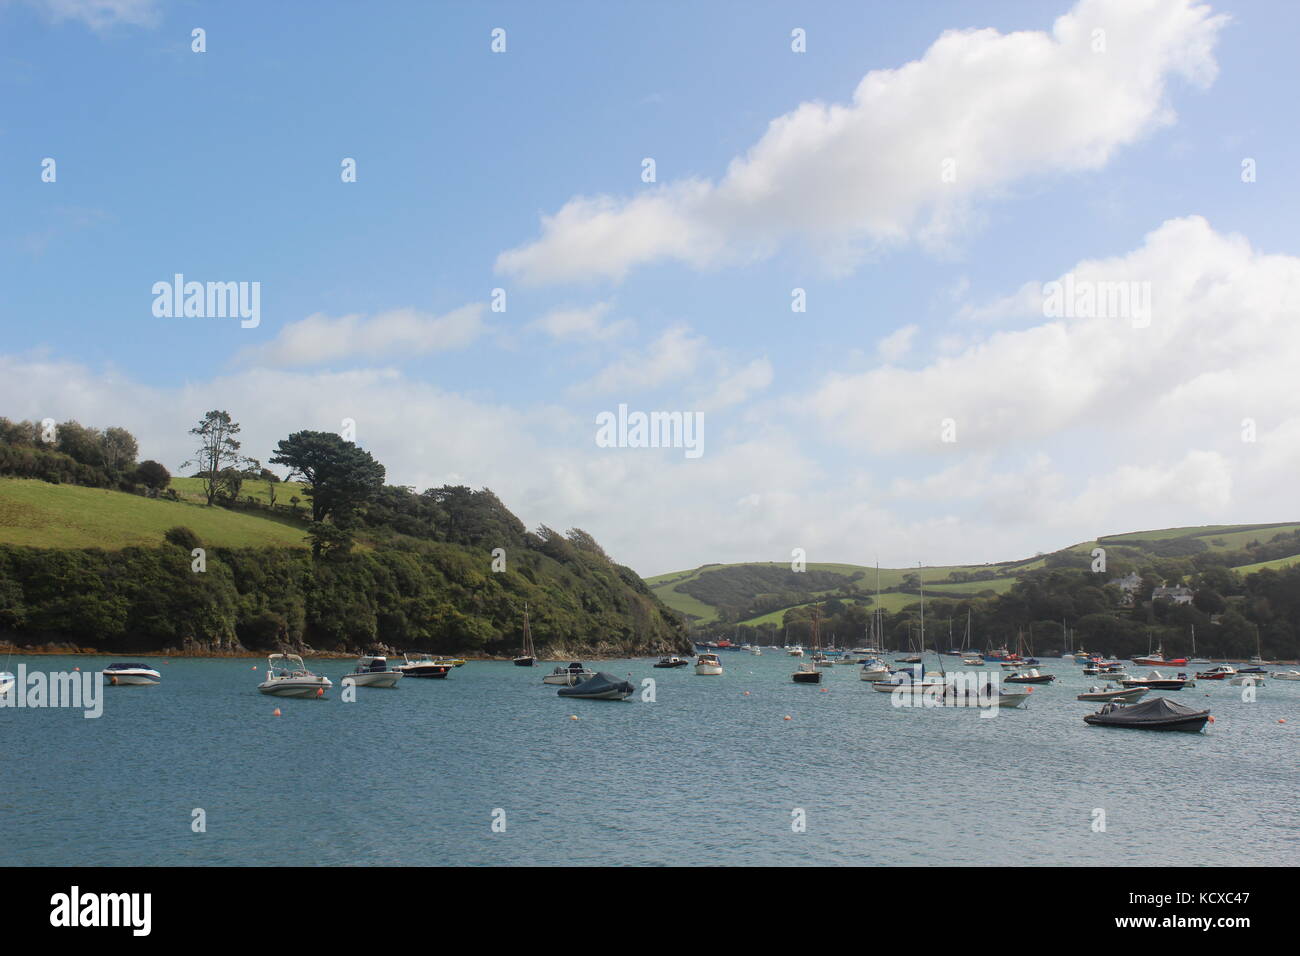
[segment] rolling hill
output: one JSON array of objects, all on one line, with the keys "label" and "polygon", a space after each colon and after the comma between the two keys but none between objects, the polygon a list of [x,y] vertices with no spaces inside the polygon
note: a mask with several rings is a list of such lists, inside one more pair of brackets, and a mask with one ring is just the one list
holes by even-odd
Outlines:
[{"label": "rolling hill", "polygon": [[[1006,593],[1024,573],[1050,566],[1087,566],[1094,548],[1105,547],[1109,558],[1144,565],[1163,559],[1187,558],[1207,551],[1235,555],[1266,547],[1280,535],[1273,549],[1294,549],[1294,553],[1231,565],[1241,573],[1300,564],[1300,539],[1293,543],[1286,539],[1300,531],[1300,523],[1195,526],[1107,535],[1047,554],[1019,560],[983,565],[929,566],[921,569],[926,593],[952,598]],[[875,598],[877,568],[850,564],[808,563],[807,578],[789,570],[789,564],[770,562],[745,562],[733,564],[709,564],[690,570],[671,572],[646,579],[653,592],[667,605],[687,616],[694,625],[718,622],[722,609],[773,603],[750,615],[734,620],[743,625],[780,624],[785,611],[833,596],[865,596]],[[880,606],[893,613],[919,600],[916,584],[906,578],[918,573],[916,568],[880,568]],[[770,569],[785,569],[784,588],[774,587]],[[799,599],[780,604],[782,593],[797,594]]]}]

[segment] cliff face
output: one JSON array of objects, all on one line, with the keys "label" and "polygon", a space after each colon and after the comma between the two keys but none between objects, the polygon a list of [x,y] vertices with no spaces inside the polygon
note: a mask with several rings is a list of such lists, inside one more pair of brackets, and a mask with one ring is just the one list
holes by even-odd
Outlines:
[{"label": "cliff face", "polygon": [[305,646],[328,652],[360,652],[377,643],[409,652],[511,656],[521,648],[524,605],[528,605],[537,652],[553,657],[637,656],[690,650],[685,628],[634,573],[595,551],[573,548],[515,546],[495,566],[491,549],[467,544],[403,539],[378,543],[370,549],[314,561],[302,548],[209,549],[203,572],[193,570],[189,551],[174,545],[116,551],[42,549],[0,546],[0,630],[21,646],[61,641],[114,653],[212,648],[217,653]]}]

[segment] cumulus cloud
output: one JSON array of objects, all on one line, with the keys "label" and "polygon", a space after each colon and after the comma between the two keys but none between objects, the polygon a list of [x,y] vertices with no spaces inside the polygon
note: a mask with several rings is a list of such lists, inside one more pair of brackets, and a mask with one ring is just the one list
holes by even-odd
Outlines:
[{"label": "cumulus cloud", "polygon": [[1119,257],[1084,261],[1054,280],[1078,290],[1122,284],[1150,287],[1150,316],[1105,315],[1044,318],[1044,282],[1032,283],[1012,313],[1032,323],[1026,328],[994,332],[914,370],[883,366],[858,374],[832,376],[814,395],[811,403],[835,440],[851,443],[869,441],[877,450],[948,453],[954,446],[941,443],[941,421],[954,419],[959,449],[994,450],[1100,424],[1112,432],[1140,430],[1143,443],[1185,442],[1210,422],[1236,439],[1241,416],[1300,415],[1300,398],[1289,385],[1300,356],[1300,257],[1258,253],[1241,236],[1217,234],[1200,216],[1168,221],[1148,235],[1140,248]]},{"label": "cumulus cloud", "polygon": [[284,327],[271,342],[243,349],[238,357],[243,363],[279,367],[316,365],[349,359],[373,360],[389,357],[412,356],[463,348],[473,343],[483,330],[484,305],[470,304],[439,316],[408,308],[392,310],[370,317],[354,314],[333,318],[319,312]]},{"label": "cumulus cloud", "polygon": [[575,387],[575,393],[602,394],[650,389],[688,377],[697,369],[707,350],[706,339],[693,333],[685,324],[677,324],[668,328],[644,349],[629,349],[598,372],[593,378]]},{"label": "cumulus cloud", "polygon": [[873,70],[861,80],[848,104],[809,102],[774,120],[746,155],[735,158],[719,182],[696,179],[668,183],[633,197],[576,197],[542,220],[541,237],[498,256],[497,270],[530,283],[622,278],[631,268],[667,259],[703,268],[764,258],[791,240],[800,240],[840,270],[852,264],[869,244],[913,241],[942,246],[969,221],[974,203],[1028,177],[1102,167],[1119,148],[1174,120],[1165,87],[1174,76],[1203,86],[1215,77],[1214,43],[1226,18],[1191,0],[1081,0],[1047,32],[976,29],[944,32],[920,58],[896,69]]}]

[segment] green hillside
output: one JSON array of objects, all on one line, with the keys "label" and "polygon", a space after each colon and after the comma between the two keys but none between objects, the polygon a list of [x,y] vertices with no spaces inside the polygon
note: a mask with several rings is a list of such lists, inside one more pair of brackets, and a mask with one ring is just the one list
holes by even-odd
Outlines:
[{"label": "green hillside", "polygon": [[115,550],[131,546],[157,546],[167,530],[178,525],[189,527],[208,545],[219,547],[304,547],[305,526],[287,518],[208,507],[184,494],[181,501],[158,500],[116,491],[28,479],[0,478],[0,543],[47,548],[99,548]]},{"label": "green hillside", "polygon": [[[926,593],[941,597],[975,596],[988,591],[1005,595],[1024,573],[1048,567],[1087,567],[1094,548],[1105,547],[1109,561],[1122,567],[1215,552],[1241,561],[1229,565],[1244,573],[1300,563],[1300,541],[1289,540],[1300,530],[1300,523],[1195,526],[1123,533],[1078,543],[1047,555],[987,565],[930,566],[920,569]],[[770,592],[770,569],[790,568],[780,562],[748,562],[736,564],[712,564],[689,570],[665,573],[646,580],[659,599],[697,624],[711,624],[727,618],[743,625],[780,624],[787,610],[832,597],[876,599],[877,568],[837,563],[808,563],[807,572],[823,572],[803,581],[789,577],[789,603],[778,604],[781,592]],[[882,592],[877,605],[894,614],[919,600],[913,568],[880,568],[878,577]],[[744,574],[736,569],[754,569],[750,591],[743,590]],[[1294,552],[1289,554],[1271,554],[1270,549]],[[1263,560],[1255,560],[1260,551],[1268,556]]]}]

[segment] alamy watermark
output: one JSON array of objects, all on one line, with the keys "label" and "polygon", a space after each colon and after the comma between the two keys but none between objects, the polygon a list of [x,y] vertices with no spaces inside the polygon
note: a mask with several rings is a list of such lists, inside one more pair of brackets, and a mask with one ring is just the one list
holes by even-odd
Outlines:
[{"label": "alamy watermark", "polygon": [[155,318],[215,318],[240,317],[242,328],[256,328],[260,323],[260,281],[209,282],[185,281],[183,274],[175,274],[172,283],[165,280],[153,283],[151,291],[155,297],[152,309]]},{"label": "alamy watermark", "polygon": [[1134,328],[1144,328],[1150,326],[1152,315],[1151,283],[1147,281],[1126,280],[1120,281],[1097,281],[1076,279],[1073,273],[1066,273],[1062,280],[1055,280],[1044,284],[1042,291],[1044,297],[1043,312],[1045,318],[1111,318],[1130,319]]},{"label": "alamy watermark", "polygon": [[104,677],[101,671],[53,672],[28,671],[25,664],[19,664],[15,682],[8,691],[0,694],[0,707],[29,708],[76,708],[84,710],[83,717],[91,719],[102,717]]},{"label": "alamy watermark", "polygon": [[683,448],[687,459],[699,458],[703,453],[704,416],[702,412],[628,411],[627,404],[619,404],[617,413],[606,411],[598,413],[595,420],[598,427],[595,438],[597,446],[603,448]]}]

